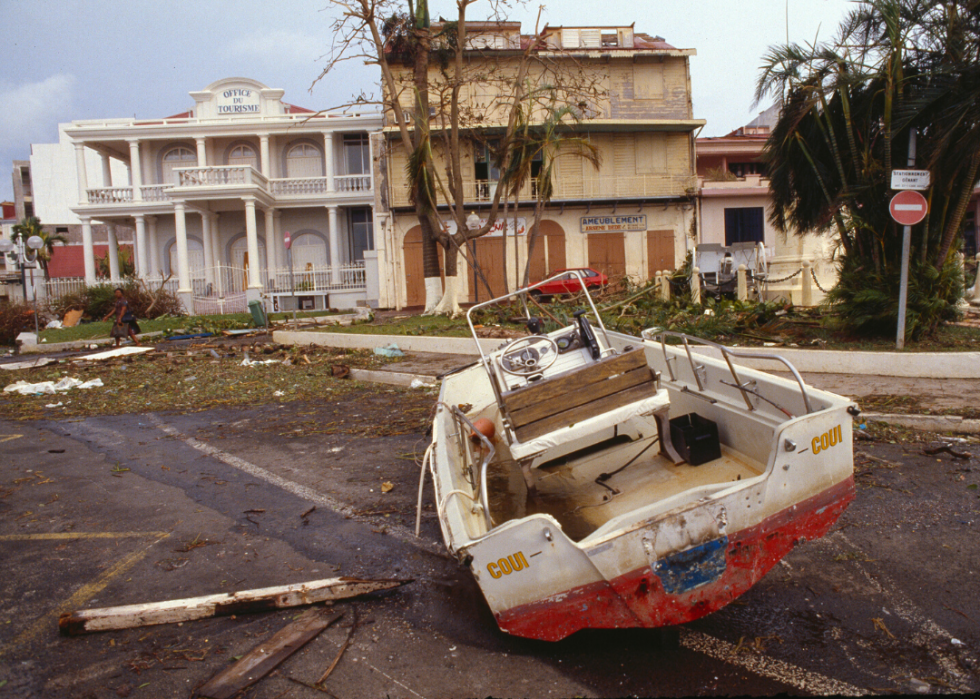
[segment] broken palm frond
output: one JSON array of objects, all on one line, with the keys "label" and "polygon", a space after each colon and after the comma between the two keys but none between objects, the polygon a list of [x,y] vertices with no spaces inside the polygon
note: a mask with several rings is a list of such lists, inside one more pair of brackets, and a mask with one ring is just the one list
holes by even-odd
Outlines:
[{"label": "broken palm frond", "polygon": [[930,449],[924,449],[923,454],[932,456],[941,453],[946,453],[958,459],[967,460],[971,458],[971,454],[964,452],[959,452],[955,451],[948,445],[942,445],[942,446]]},{"label": "broken palm frond", "polygon": [[408,579],[364,580],[341,577],[296,584],[161,602],[85,610],[63,614],[59,620],[59,629],[63,636],[74,636],[96,632],[187,621],[218,616],[259,612],[351,598],[365,594],[397,588],[412,581]]},{"label": "broken palm frond", "polygon": [[260,680],[296,651],[315,637],[343,615],[343,611],[336,611],[329,608],[319,608],[309,610],[266,641],[255,647],[230,667],[222,671],[212,678],[196,692],[198,697],[210,699],[230,699],[249,686]]},{"label": "broken palm frond", "polygon": [[347,637],[331,664],[314,684],[317,685],[322,685],[336,667],[348,647],[357,628],[358,622],[356,608],[353,608],[353,620]]}]

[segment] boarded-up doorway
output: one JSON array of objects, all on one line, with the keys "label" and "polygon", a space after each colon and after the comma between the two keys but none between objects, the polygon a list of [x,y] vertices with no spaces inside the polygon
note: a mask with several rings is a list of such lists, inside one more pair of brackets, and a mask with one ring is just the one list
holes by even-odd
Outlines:
[{"label": "boarded-up doorway", "polygon": [[[405,266],[406,294],[406,306],[425,306],[425,290],[423,256],[422,231],[421,226],[415,226],[406,233],[403,246]],[[440,271],[444,282],[444,253],[442,248],[438,246]]]},{"label": "boarded-up doorway", "polygon": [[476,260],[491,287],[492,296],[488,296],[486,288],[481,280],[474,273],[472,266],[468,271],[469,301],[474,302],[481,302],[505,294],[507,290],[504,274],[503,252],[500,238],[484,236],[471,241],[469,245],[471,251],[475,251]]},{"label": "boarded-up doorway", "polygon": [[589,266],[594,269],[607,275],[610,285],[620,284],[626,275],[625,252],[625,240],[624,233],[614,233],[588,234],[588,252]]},{"label": "boarded-up doorway", "polygon": [[657,271],[671,271],[675,270],[674,245],[674,230],[651,230],[647,232],[648,278],[652,278]]},{"label": "boarded-up doorway", "polygon": [[[555,271],[565,268],[565,233],[558,223],[548,220],[543,220],[540,224],[539,232],[530,256],[529,282],[533,283],[542,280]],[[528,244],[530,244],[530,236],[528,236]]]}]

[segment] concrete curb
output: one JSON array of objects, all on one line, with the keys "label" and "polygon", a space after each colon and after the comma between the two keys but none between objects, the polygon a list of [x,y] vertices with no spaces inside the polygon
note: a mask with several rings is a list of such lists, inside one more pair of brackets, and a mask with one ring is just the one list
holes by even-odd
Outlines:
[{"label": "concrete curb", "polygon": [[960,416],[888,414],[876,413],[862,413],[859,419],[868,422],[880,422],[928,432],[951,432],[961,434],[980,434],[980,419],[967,419]]},{"label": "concrete curb", "polygon": [[[281,344],[306,346],[310,345],[325,346],[346,349],[370,349],[394,344],[404,351],[424,352],[467,355],[478,355],[471,338],[450,338],[415,336],[294,331],[274,331],[273,341]],[[507,340],[497,338],[479,340],[484,352],[492,351]]]},{"label": "concrete curb", "polygon": [[[740,349],[757,354],[776,355],[786,358],[799,372],[812,373],[845,374],[909,378],[962,379],[980,379],[980,352],[920,353],[878,352],[856,352],[848,351],[745,347]],[[736,363],[753,369],[778,370],[780,366],[772,361],[737,358]],[[718,358],[722,356],[715,348],[705,346],[692,346],[692,351]]]},{"label": "concrete curb", "polygon": [[[802,373],[819,373],[920,378],[980,379],[980,352],[936,353],[858,352],[780,348],[752,348],[737,348],[759,354],[782,356]],[[410,351],[476,355],[472,339],[347,333],[274,331],[273,340],[282,344],[307,345],[311,344],[349,349],[369,349],[394,343],[401,349]],[[734,361],[739,365],[762,370],[780,370],[780,364],[771,360],[747,359],[738,358]],[[483,339],[479,341],[485,353],[491,351],[503,343],[504,339]],[[721,353],[714,348],[705,346],[692,346],[692,351],[719,358]]]},{"label": "concrete curb", "polygon": [[[90,345],[104,345],[114,343],[114,338],[99,338],[95,339],[82,340],[58,343],[40,343],[32,345],[22,345],[18,347],[17,354],[21,355],[34,354],[43,354],[67,351],[78,349],[88,349]],[[164,334],[160,331],[153,331],[155,332],[144,333],[137,336],[141,341],[145,338],[153,338]]]},{"label": "concrete curb", "polygon": [[355,380],[406,387],[410,387],[413,381],[419,380],[428,385],[435,386],[439,384],[439,380],[435,377],[426,375],[396,372],[381,371],[352,368],[350,371],[350,377]]}]

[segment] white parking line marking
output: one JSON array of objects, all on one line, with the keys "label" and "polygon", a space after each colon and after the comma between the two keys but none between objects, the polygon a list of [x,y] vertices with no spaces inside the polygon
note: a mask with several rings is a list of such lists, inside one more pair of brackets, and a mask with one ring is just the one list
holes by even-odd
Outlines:
[{"label": "white parking line marking", "polygon": [[815,695],[830,695],[861,696],[871,694],[869,691],[780,660],[758,654],[746,649],[736,652],[736,647],[732,644],[708,635],[682,628],[680,632],[680,645],[689,650],[701,653],[717,660],[740,667],[755,674],[796,688]]},{"label": "white parking line marking", "polygon": [[[368,521],[357,516],[352,508],[325,494],[298,483],[289,480],[238,457],[195,439],[166,424],[155,415],[150,415],[149,419],[165,434],[181,441],[190,447],[241,471],[267,482],[303,499],[334,511],[354,520]],[[447,558],[448,554],[441,546],[415,536],[414,532],[395,524],[385,523],[385,532],[399,540],[440,557]]]}]

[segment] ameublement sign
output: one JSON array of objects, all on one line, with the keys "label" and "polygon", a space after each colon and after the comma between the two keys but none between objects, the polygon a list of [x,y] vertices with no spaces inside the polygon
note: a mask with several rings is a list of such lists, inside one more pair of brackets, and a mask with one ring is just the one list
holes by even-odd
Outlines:
[{"label": "ameublement sign", "polygon": [[643,214],[635,215],[601,215],[580,217],[580,229],[583,233],[630,231],[645,231],[647,227],[647,217]]}]

